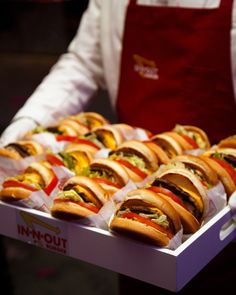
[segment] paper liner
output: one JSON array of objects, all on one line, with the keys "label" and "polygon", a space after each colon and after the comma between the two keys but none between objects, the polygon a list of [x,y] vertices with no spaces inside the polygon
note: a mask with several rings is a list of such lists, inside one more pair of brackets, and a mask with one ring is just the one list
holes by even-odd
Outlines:
[{"label": "paper liner", "polygon": [[121,129],[122,136],[123,136],[125,141],[134,140],[139,140],[144,141],[142,140],[147,140],[149,139],[147,133],[144,129],[136,127],[132,128],[134,129],[125,129],[127,128]]},{"label": "paper liner", "polygon": [[58,183],[57,184],[50,194],[51,195],[47,195],[43,190],[39,190],[35,192],[32,192],[30,196],[26,199],[19,200],[15,201],[11,201],[8,203],[10,203],[17,206],[29,208],[38,210],[43,211],[49,213],[54,199],[62,188],[64,184],[70,177],[74,176],[74,173],[62,166],[53,166],[52,168],[54,172],[58,179]]},{"label": "paper liner", "polygon": [[231,209],[232,213],[232,217],[235,223],[236,221],[236,190],[229,198],[229,199],[228,203]]},{"label": "paper liner", "polygon": [[8,202],[11,204],[16,206],[34,209],[45,212],[49,213],[52,202],[52,199],[42,190],[38,190],[40,191],[32,192],[32,193],[29,197],[29,198],[16,201],[14,201]]},{"label": "paper liner", "polygon": [[117,204],[122,202],[125,197],[129,191],[130,191],[137,188],[134,182],[130,180],[124,187],[116,192],[101,208],[97,214],[88,217],[83,220],[81,220],[82,223],[100,228],[108,230],[109,228],[109,223],[110,219],[114,214],[117,209]]},{"label": "paper liner", "polygon": [[95,159],[104,158],[108,158],[109,154],[111,150],[112,149],[105,148],[100,149],[98,152],[96,152],[93,157]]},{"label": "paper liner", "polygon": [[34,156],[30,156],[22,159],[17,159],[19,160],[4,157],[0,156],[0,180],[2,176],[2,178],[14,176],[23,172],[31,163],[43,160],[45,159],[45,154],[41,154],[41,155]]},{"label": "paper liner", "polygon": [[207,210],[205,210],[203,218],[203,223],[202,225],[206,223],[208,221],[215,215],[224,208],[227,204],[227,195],[224,188],[223,184],[220,181],[217,185],[207,191],[208,199],[208,206]]},{"label": "paper liner", "polygon": [[58,153],[64,150],[65,148],[70,142],[66,141],[57,141],[55,136],[53,134],[46,132],[41,132],[43,133],[33,134],[31,139],[39,143],[47,149],[48,149],[54,153]]},{"label": "paper liner", "polygon": [[169,244],[165,247],[168,249],[174,250],[176,249],[182,244],[183,240],[183,229],[181,226],[181,228],[169,242]]}]

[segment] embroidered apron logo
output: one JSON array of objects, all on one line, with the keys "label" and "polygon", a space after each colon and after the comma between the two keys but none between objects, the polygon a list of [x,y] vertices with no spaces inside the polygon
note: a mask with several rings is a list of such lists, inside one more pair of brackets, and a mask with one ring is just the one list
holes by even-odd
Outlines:
[{"label": "embroidered apron logo", "polygon": [[133,56],[135,64],[134,65],[134,71],[136,72],[143,78],[151,79],[156,80],[159,78],[158,73],[158,69],[156,66],[156,65],[155,61],[149,60],[141,56],[135,54]]}]

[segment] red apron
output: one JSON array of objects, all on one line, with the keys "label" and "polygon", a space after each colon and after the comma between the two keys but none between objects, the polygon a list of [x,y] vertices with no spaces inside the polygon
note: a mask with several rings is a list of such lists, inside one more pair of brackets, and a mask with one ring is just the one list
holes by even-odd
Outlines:
[{"label": "red apron", "polygon": [[176,123],[182,124],[195,125],[206,131],[212,144],[216,143],[221,139],[236,133],[236,108],[233,90],[230,45],[231,39],[230,35],[232,22],[232,10],[233,0],[222,0],[219,9],[200,9],[173,7],[147,6],[139,6],[136,1],[131,0],[127,10],[122,52],[119,89],[117,103],[117,109],[119,121],[148,129],[154,133],[158,133],[172,129]]}]

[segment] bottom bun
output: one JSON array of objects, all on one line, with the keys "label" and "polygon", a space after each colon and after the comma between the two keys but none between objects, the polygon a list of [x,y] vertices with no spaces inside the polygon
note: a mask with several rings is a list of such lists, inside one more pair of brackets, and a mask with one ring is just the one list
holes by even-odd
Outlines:
[{"label": "bottom bun", "polygon": [[145,225],[137,221],[129,219],[127,219],[119,217],[114,217],[110,225],[110,229],[115,231],[116,232],[124,234],[130,237],[131,236],[141,241],[150,243],[157,246],[167,246],[170,240],[165,234],[151,227]]},{"label": "bottom bun", "polygon": [[51,215],[57,218],[64,219],[72,219],[85,218],[87,217],[96,214],[92,211],[91,211],[88,209],[78,205],[76,203],[67,201],[67,202],[54,203],[51,209]]},{"label": "bottom bun", "polygon": [[6,187],[8,188],[3,188],[0,192],[0,199],[4,201],[16,201],[29,198],[29,197],[32,193],[32,191],[23,188],[17,187]]}]

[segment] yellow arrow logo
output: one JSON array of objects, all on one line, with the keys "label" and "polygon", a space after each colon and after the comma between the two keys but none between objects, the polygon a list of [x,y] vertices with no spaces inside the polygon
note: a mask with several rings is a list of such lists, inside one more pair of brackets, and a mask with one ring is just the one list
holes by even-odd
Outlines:
[{"label": "yellow arrow logo", "polygon": [[26,212],[22,211],[20,211],[20,214],[22,218],[26,224],[29,228],[34,229],[34,224],[36,224],[49,230],[55,233],[56,234],[60,234],[61,232],[61,230],[57,227],[51,225],[30,214]]}]

